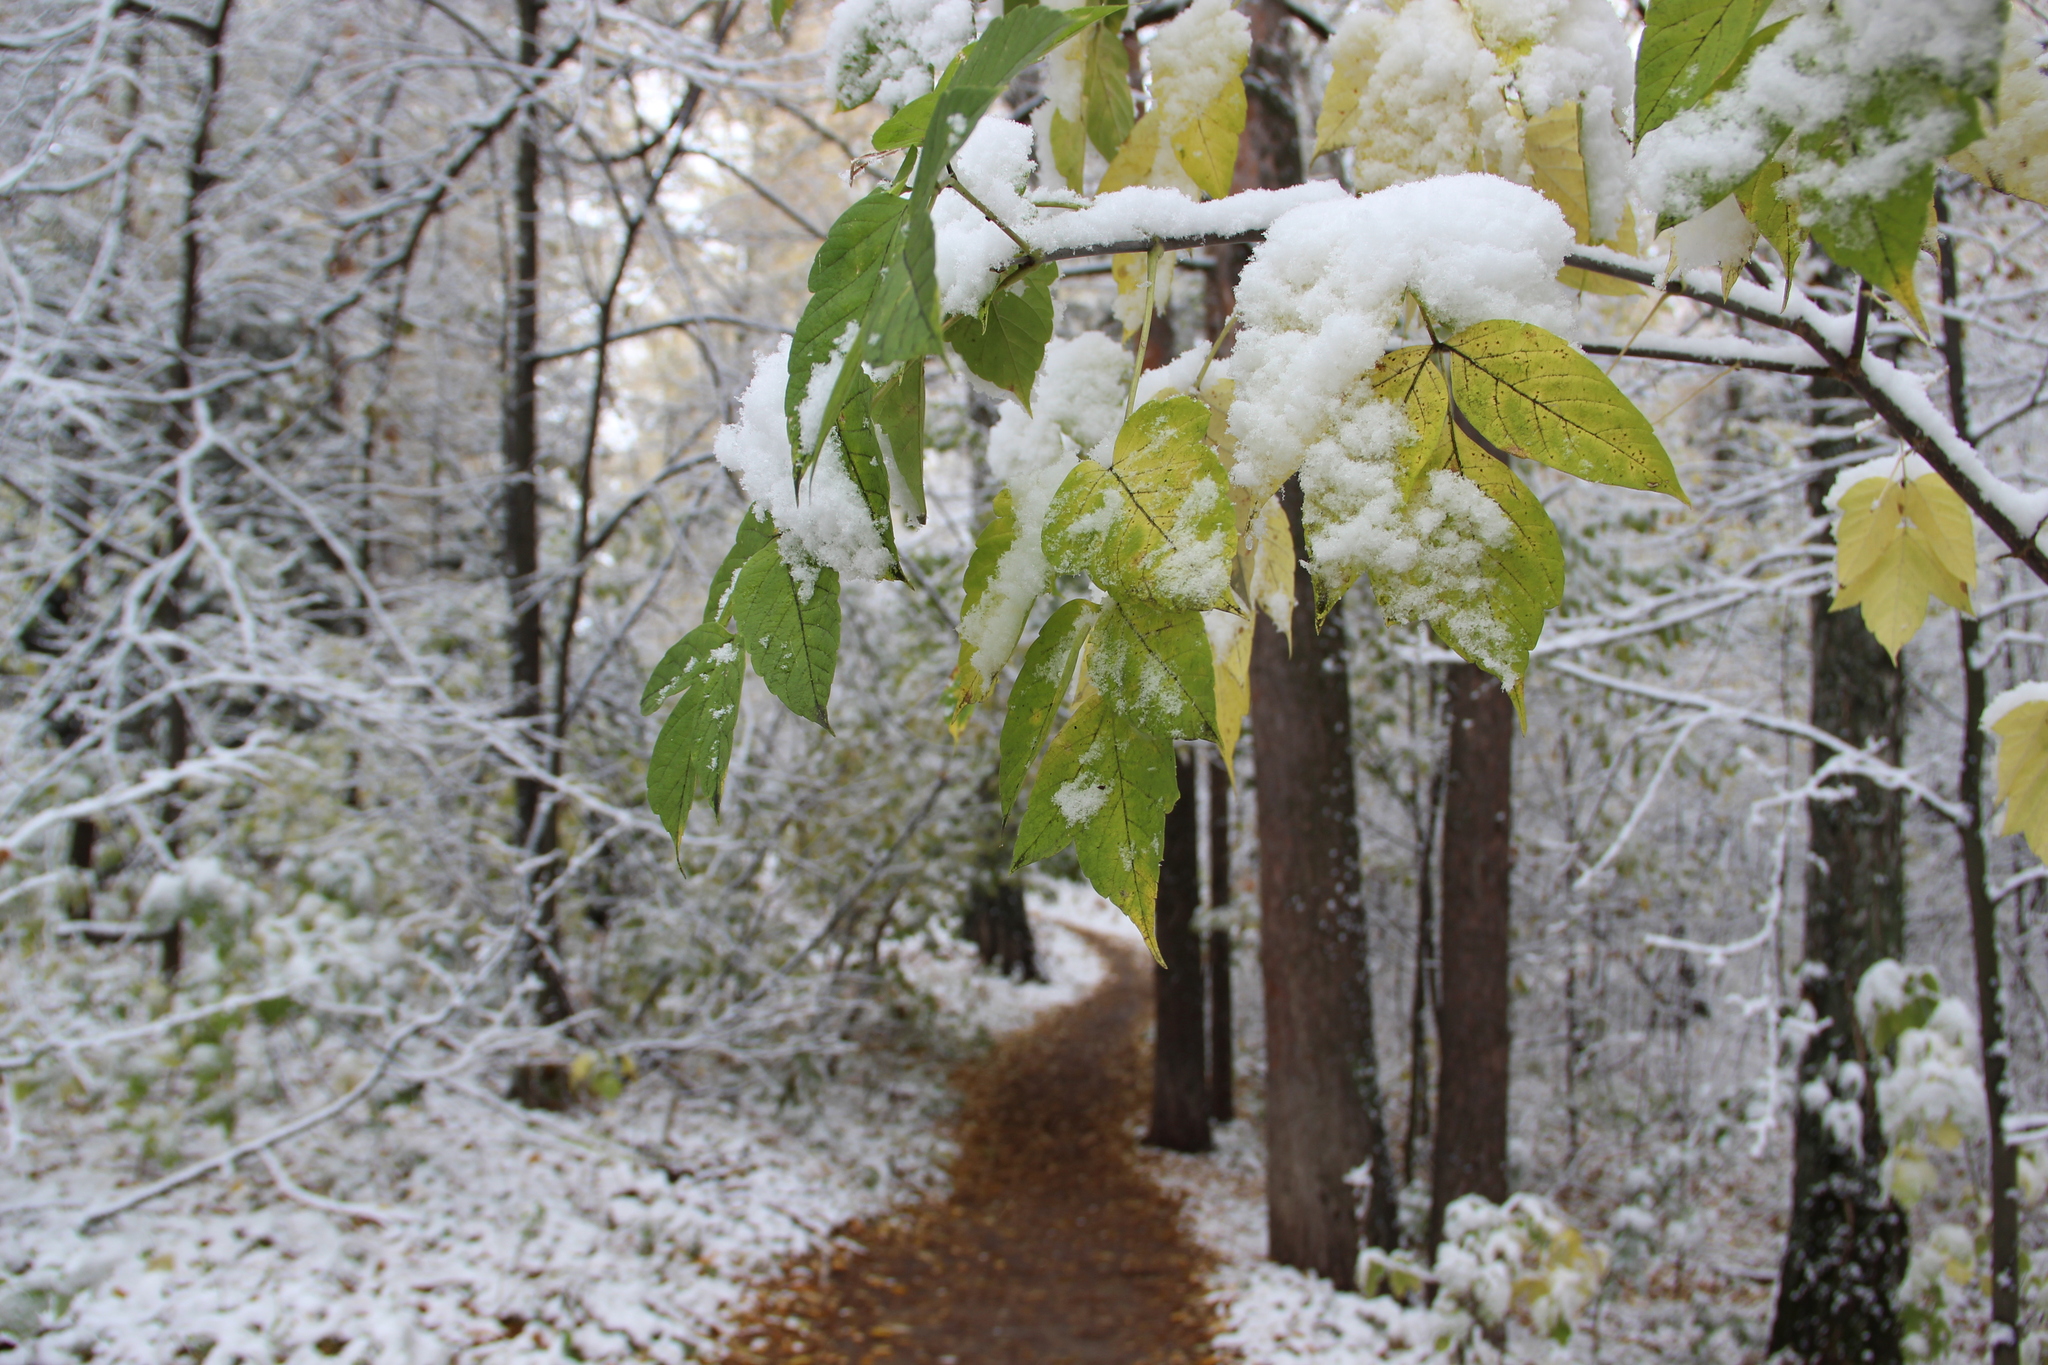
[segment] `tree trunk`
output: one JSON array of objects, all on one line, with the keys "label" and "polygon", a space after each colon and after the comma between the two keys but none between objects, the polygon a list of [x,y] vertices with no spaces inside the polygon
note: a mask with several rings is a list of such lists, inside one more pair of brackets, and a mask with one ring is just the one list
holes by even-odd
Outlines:
[{"label": "tree trunk", "polygon": [[[1368,1245],[1394,1246],[1396,1193],[1381,1120],[1358,846],[1356,790],[1350,747],[1350,701],[1341,608],[1334,608],[1318,630],[1309,575],[1297,566],[1293,648],[1262,614],[1256,622],[1251,669],[1251,730],[1257,767],[1257,825],[1260,853],[1261,960],[1267,1031],[1267,1193],[1271,1258],[1323,1276],[1342,1289],[1353,1286],[1361,1231],[1356,1194],[1346,1176],[1363,1166],[1372,1176],[1363,1225]],[[1289,100],[1295,63],[1287,44],[1285,7],[1276,0],[1254,0],[1243,9],[1251,23],[1253,46],[1246,73],[1248,112],[1232,189],[1300,184],[1303,170],[1297,116]],[[1231,310],[1246,248],[1219,249],[1209,312],[1217,327]],[[1298,485],[1291,480],[1282,493],[1299,558],[1304,558]]]},{"label": "tree trunk", "polygon": [[1194,755],[1182,746],[1176,760],[1179,797],[1166,817],[1154,929],[1165,967],[1155,966],[1155,1036],[1151,1118],[1146,1143],[1187,1153],[1210,1150],[1209,1105],[1204,1073],[1203,983],[1200,941],[1193,924],[1200,898],[1199,848]]},{"label": "tree trunk", "polygon": [[1417,1147],[1431,1138],[1432,1107],[1428,1029],[1439,994],[1436,985],[1439,966],[1435,935],[1436,924],[1435,867],[1436,832],[1444,780],[1441,767],[1432,777],[1422,820],[1417,823],[1416,877],[1417,881],[1415,949],[1408,1026],[1409,1056],[1409,1088],[1406,1118],[1402,1143],[1401,1168],[1403,1181],[1412,1184],[1419,1178]]},{"label": "tree trunk", "polygon": [[[1841,778],[1833,784],[1852,793],[1847,800],[1808,802],[1809,852],[1806,872],[1802,996],[1823,1026],[1808,1043],[1799,1067],[1799,1095],[1818,1085],[1862,1109],[1861,1140],[1837,1144],[1823,1123],[1823,1105],[1794,1105],[1795,1165],[1791,1217],[1769,1350],[1812,1364],[1897,1363],[1901,1350],[1893,1297],[1908,1258],[1908,1226],[1879,1179],[1885,1148],[1869,1077],[1872,1060],[1852,1007],[1855,988],[1873,962],[1903,954],[1902,797],[1863,778]],[[1903,677],[1855,611],[1831,612],[1826,592],[1810,604],[1811,723],[1856,747],[1874,746],[1878,757],[1899,763],[1903,736]],[[1832,380],[1816,379],[1810,391],[1829,425],[1846,425],[1839,410],[1846,391]],[[1809,505],[1818,516],[1834,476],[1828,470],[1809,483]],[[1854,450],[1853,440],[1818,441],[1811,452],[1820,461]]]},{"label": "tree trunk", "polygon": [[[1990,1351],[1993,1365],[2019,1365],[2019,1266],[2016,1152],[2005,1135],[2004,1122],[2012,1100],[2001,966],[1996,933],[1995,906],[1988,881],[1983,802],[1985,741],[1982,723],[1987,691],[1984,662],[1977,658],[1978,621],[1959,615],[1959,651],[1965,691],[1958,791],[1965,817],[1959,833],[1971,920],[1980,1025],[1980,1061],[1987,1098],[1993,1338]],[[1966,441],[1970,438],[1963,322],[1952,310],[1943,316],[1942,350],[1945,357],[1951,422]],[[1950,306],[1957,300],[1956,259],[1945,197],[1938,190],[1934,204],[1943,229],[1938,240],[1940,300]]]},{"label": "tree trunk", "polygon": [[[1210,930],[1207,947],[1210,1033],[1209,1075],[1211,1117],[1220,1123],[1234,1120],[1234,1058],[1231,932],[1221,926]],[[1230,783],[1221,761],[1209,768],[1209,792],[1210,905],[1219,913],[1231,904],[1230,825]]]},{"label": "tree trunk", "polygon": [[[513,274],[508,293],[510,334],[503,431],[505,569],[511,605],[511,696],[508,714],[524,724],[532,740],[542,735],[543,628],[539,581],[539,509],[536,477],[540,139],[536,110],[529,108],[520,115],[515,153]],[[546,784],[537,776],[522,774],[514,777],[516,840],[531,871],[525,887],[532,914],[522,955],[525,978],[536,982],[535,1013],[542,1024],[559,1023],[573,1013],[559,959],[559,937],[547,863],[557,848],[557,811]],[[540,63],[538,35],[544,0],[519,0],[519,65],[530,71]],[[525,1078],[514,1082],[519,1097],[548,1108],[557,1108],[555,1085]],[[545,766],[537,753],[533,765]]]},{"label": "tree trunk", "polygon": [[1432,1248],[1441,1240],[1445,1207],[1458,1197],[1471,1193],[1499,1203],[1507,1197],[1507,1135],[1510,1044],[1508,979],[1514,707],[1497,680],[1476,666],[1460,662],[1448,672],[1449,740],[1443,810],[1438,1034],[1440,1050],[1430,1216],[1426,1245]]}]

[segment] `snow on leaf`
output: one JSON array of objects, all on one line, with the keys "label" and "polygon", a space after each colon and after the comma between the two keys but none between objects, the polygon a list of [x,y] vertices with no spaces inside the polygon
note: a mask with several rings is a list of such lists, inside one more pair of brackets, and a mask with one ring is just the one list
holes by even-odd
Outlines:
[{"label": "snow on leaf", "polygon": [[1961,611],[1971,612],[1970,592],[1977,579],[1974,526],[1967,508],[1938,475],[1928,473],[1912,479],[1866,478],[1848,487],[1840,498],[1841,516],[1836,528],[1838,589],[1830,610],[1861,606],[1866,625],[1894,658],[1924,623],[1930,594]]},{"label": "snow on leaf", "polygon": [[2037,857],[2048,859],[2048,688],[2036,683],[2009,690],[1986,709],[1985,726],[2000,738],[1995,795],[2006,806],[2000,833],[2023,835]]},{"label": "snow on leaf", "polygon": [[[999,565],[1015,543],[1018,528],[1010,489],[999,490],[993,502],[990,518],[978,535],[965,572],[962,614],[962,643],[952,691],[957,699],[953,722],[956,736],[969,711],[989,694],[994,674],[1007,662],[1020,635],[1030,603],[997,602],[990,597],[990,588],[999,581]],[[995,620],[994,639],[971,628],[984,617]],[[1038,584],[1032,598],[1044,587]]]},{"label": "snow on leaf", "polygon": [[1158,959],[1154,922],[1165,815],[1179,797],[1172,742],[1135,727],[1098,694],[1084,700],[1053,740],[1040,767],[1018,837],[1013,866],[1022,866],[1046,857],[1073,842],[1082,870],[1093,886],[1130,918]]},{"label": "snow on leaf", "polygon": [[1074,599],[1054,609],[1026,654],[1009,698],[1000,741],[1000,802],[1006,816],[1023,784],[1027,769],[1052,732],[1071,686],[1083,643],[1088,639],[1099,609],[1093,602]]},{"label": "snow on leaf", "polygon": [[1991,188],[2048,205],[2048,74],[2040,69],[2041,47],[2037,21],[2024,6],[2013,6],[2007,22],[1998,91],[1995,99],[1996,121],[1985,136],[1951,157],[1949,162]]},{"label": "snow on leaf", "polygon": [[1140,601],[1112,602],[1099,619],[1092,639],[1087,678],[1109,703],[1137,727],[1164,738],[1216,739],[1215,669],[1206,628],[1198,611],[1161,609]]},{"label": "snow on leaf", "polygon": [[1298,555],[1286,512],[1276,496],[1267,499],[1255,519],[1252,546],[1252,564],[1247,576],[1251,607],[1256,611],[1263,611],[1287,639],[1290,653],[1293,647],[1293,616],[1296,599]]},{"label": "snow on leaf", "polygon": [[755,668],[770,692],[795,712],[829,730],[828,706],[839,643],[840,617],[837,572],[827,566],[803,565],[800,574],[786,562],[773,542],[756,553],[741,570],[732,596],[735,624]]},{"label": "snow on leaf", "polygon": [[[812,264],[808,282],[812,295],[799,319],[791,345],[785,406],[791,447],[797,454],[797,469],[807,468],[861,374],[860,365],[878,286],[909,205],[889,189],[877,189],[847,209],[832,225]],[[807,423],[805,408],[819,368],[829,366],[837,355],[840,369],[826,372],[828,398],[819,413]]]},{"label": "snow on leaf", "polygon": [[699,797],[709,799],[715,814],[719,807],[737,719],[743,664],[737,639],[718,624],[709,622],[694,629],[666,653],[649,678],[641,703],[645,715],[672,696],[678,701],[656,740],[649,763],[647,786],[649,804],[672,838],[680,838],[692,806]]},{"label": "snow on leaf", "polygon": [[1775,159],[1764,164],[1748,182],[1736,190],[1735,196],[1743,213],[1762,239],[1770,244],[1788,269],[1797,263],[1803,232],[1799,220],[1799,206],[1784,184],[1785,165]]},{"label": "snow on leaf", "polygon": [[1049,508],[1044,545],[1053,566],[1063,572],[1087,572],[1116,598],[1145,600],[1164,607],[1236,609],[1229,591],[1230,564],[1238,548],[1227,476],[1206,438],[1210,411],[1198,398],[1176,396],[1150,401],[1132,414],[1115,437],[1113,463],[1083,460],[1067,475]]},{"label": "snow on leaf", "polygon": [[1637,57],[1636,76],[1636,129],[1638,138],[1703,100],[1736,62],[1768,5],[1768,0],[1657,0],[1650,5]]}]

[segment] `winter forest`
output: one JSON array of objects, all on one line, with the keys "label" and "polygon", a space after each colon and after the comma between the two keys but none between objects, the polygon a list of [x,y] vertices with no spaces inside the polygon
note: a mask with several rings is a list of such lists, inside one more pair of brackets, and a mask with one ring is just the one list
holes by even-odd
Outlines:
[{"label": "winter forest", "polygon": [[2048,13],[2034,0],[0,0],[0,1358],[51,1365],[625,1361],[1304,1365],[1308,1362],[2044,1362],[2048,1337],[2048,630],[2048,408]]}]

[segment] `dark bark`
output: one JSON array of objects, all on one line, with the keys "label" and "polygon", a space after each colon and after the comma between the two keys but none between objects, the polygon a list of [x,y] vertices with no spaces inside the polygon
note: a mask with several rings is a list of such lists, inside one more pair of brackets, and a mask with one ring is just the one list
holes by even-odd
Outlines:
[{"label": "dark bark", "polygon": [[[1995,908],[1988,881],[1983,799],[1985,742],[1982,719],[1987,697],[1985,668],[1977,657],[1978,621],[1959,615],[1959,649],[1965,692],[1958,792],[1965,814],[1959,832],[1971,922],[1980,1027],[1980,1059],[1987,1099],[1991,1223],[1992,1321],[1999,1334],[1991,1348],[1992,1365],[2018,1365],[2019,1266],[2016,1152],[2006,1136],[2003,1122],[2012,1102],[2001,965],[1996,933]],[[1942,350],[1947,367],[1947,386],[1951,421],[1963,439],[1970,440],[1963,320],[1951,310],[1943,315]],[[1953,237],[1944,229],[1938,240],[1940,300],[1952,306],[1958,295]],[[1935,210],[1945,229],[1949,217],[1946,197],[1937,190]]]},{"label": "dark bark", "polygon": [[1510,1038],[1508,978],[1514,707],[1497,680],[1476,666],[1462,662],[1451,667],[1447,678],[1449,733],[1442,829],[1438,1034],[1440,1051],[1428,1247],[1440,1241],[1446,1205],[1469,1193],[1500,1203],[1509,1192],[1506,1166]]},{"label": "dark bark", "polygon": [[[543,697],[544,638],[539,576],[538,424],[537,395],[540,138],[537,110],[530,104],[519,113],[514,161],[512,277],[507,289],[508,343],[501,443],[504,474],[504,565],[510,601],[510,714],[536,743],[544,738]],[[573,1014],[559,952],[560,939],[552,884],[559,837],[558,812],[549,787],[539,776],[522,773],[514,777],[515,835],[527,868],[522,887],[529,917],[520,955],[522,980],[534,983],[533,1008],[537,1021],[549,1026]],[[567,1069],[559,1063],[529,1062],[515,1068],[508,1095],[531,1109],[564,1110],[571,1100]],[[545,0],[518,0],[519,65],[530,69],[539,66],[539,26]],[[535,766],[546,765],[536,752]]]},{"label": "dark bark", "polygon": [[[1368,1245],[1394,1246],[1396,1192],[1381,1118],[1358,845],[1355,781],[1350,750],[1350,700],[1341,608],[1334,609],[1318,630],[1307,571],[1297,568],[1292,655],[1286,638],[1262,615],[1256,623],[1251,668],[1251,726],[1257,770],[1262,976],[1266,1018],[1269,1253],[1274,1260],[1352,1287],[1361,1231],[1357,1195],[1345,1177],[1361,1166],[1372,1175],[1362,1229]],[[1284,7],[1273,0],[1256,0],[1242,8],[1252,26],[1252,50],[1246,72],[1248,114],[1233,180],[1233,190],[1298,184],[1303,174],[1297,114],[1289,98],[1295,66]],[[1209,311],[1215,327],[1234,309],[1235,284],[1249,251],[1219,248]],[[1300,489],[1291,482],[1282,494],[1301,558]]]},{"label": "dark bark", "polygon": [[1409,1014],[1409,1088],[1400,1167],[1404,1181],[1412,1183],[1419,1177],[1417,1147],[1430,1140],[1432,1111],[1428,1025],[1438,998],[1437,979],[1435,868],[1436,829],[1444,779],[1440,768],[1430,781],[1422,819],[1417,822],[1416,876],[1417,880],[1415,953]]},{"label": "dark bark", "polygon": [[[1360,1233],[1356,1196],[1345,1177],[1363,1165],[1373,1177],[1363,1228],[1369,1245],[1392,1247],[1396,1188],[1381,1124],[1350,740],[1350,701],[1340,607],[1317,630],[1307,570],[1297,568],[1294,649],[1263,614],[1257,619],[1251,667],[1251,717],[1257,763],[1257,820],[1260,855],[1261,952],[1268,1052],[1267,1111],[1269,1250],[1274,1260],[1325,1276],[1341,1288],[1352,1285]],[[1300,491],[1291,481],[1282,494],[1300,551]]]},{"label": "dark bark", "polygon": [[1155,1031],[1151,1116],[1146,1143],[1187,1153],[1210,1150],[1209,1102],[1205,1083],[1202,954],[1194,922],[1200,899],[1199,834],[1196,805],[1196,767],[1192,753],[1183,747],[1176,758],[1179,799],[1166,816],[1155,918],[1155,934],[1164,966],[1154,967]]},{"label": "dark bark", "polygon": [[[1807,1045],[1799,1067],[1800,1090],[1820,1081],[1839,1099],[1855,1099],[1863,1113],[1861,1141],[1848,1147],[1830,1138],[1819,1107],[1794,1105],[1795,1165],[1791,1215],[1769,1348],[1794,1360],[1832,1365],[1900,1361],[1899,1328],[1892,1298],[1908,1256],[1908,1223],[1879,1180],[1885,1145],[1868,1079],[1873,1060],[1856,1019],[1852,998],[1862,975],[1875,961],[1903,953],[1902,797],[1861,777],[1834,783],[1851,794],[1846,800],[1808,802],[1809,846],[1801,985],[1803,998],[1824,1025]],[[1825,592],[1810,602],[1811,724],[1888,761],[1900,762],[1903,734],[1903,676],[1854,611],[1832,612]],[[1844,385],[1822,377],[1811,385],[1819,421],[1846,426]],[[1815,459],[1830,460],[1856,449],[1853,441],[1827,440],[1812,447]],[[1809,504],[1818,515],[1834,474],[1826,470],[1809,483]]]},{"label": "dark bark", "polygon": [[[1228,928],[1213,928],[1208,935],[1207,952],[1210,1033],[1209,1052],[1210,1116],[1218,1122],[1228,1122],[1235,1118],[1234,1089],[1234,1052],[1232,976],[1232,938]],[[1230,789],[1229,776],[1220,761],[1209,768],[1209,795],[1210,905],[1219,912],[1231,904]]]}]

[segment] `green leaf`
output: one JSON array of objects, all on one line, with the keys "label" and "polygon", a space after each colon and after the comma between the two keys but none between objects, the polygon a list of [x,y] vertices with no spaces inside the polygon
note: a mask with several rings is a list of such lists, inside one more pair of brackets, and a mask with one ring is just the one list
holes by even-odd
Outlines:
[{"label": "green leaf", "polygon": [[1756,54],[1769,45],[1792,21],[1789,17],[1757,29],[1746,41],[1741,51],[1716,82],[1713,88],[1715,92],[1732,88]]},{"label": "green leaf", "polygon": [[1230,566],[1237,552],[1237,535],[1227,476],[1207,439],[1210,411],[1199,399],[1178,395],[1147,402],[1126,421],[1116,437],[1111,467],[1083,458],[1066,477],[1049,507],[1044,543],[1050,563],[1061,572],[1086,572],[1117,599],[1143,599],[1164,607],[1238,609],[1229,589]]},{"label": "green leaf", "polygon": [[1118,10],[1113,23],[1108,18],[1090,27],[1077,41],[1084,45],[1082,96],[1083,100],[1083,122],[1088,138],[1106,160],[1114,157],[1130,132],[1136,117],[1130,80],[1130,59],[1121,34],[1122,9]]},{"label": "green leaf", "polygon": [[771,26],[778,31],[782,28],[782,23],[794,0],[770,0],[770,8]]},{"label": "green leaf", "polygon": [[805,566],[801,579],[783,559],[777,545],[771,544],[755,554],[740,572],[732,599],[737,629],[757,672],[772,693],[792,710],[829,730],[828,701],[836,664],[840,626],[837,572],[829,567]]},{"label": "green leaf", "polygon": [[999,290],[988,301],[981,316],[959,316],[945,328],[946,339],[973,373],[993,385],[1016,394],[1028,409],[1032,385],[1054,330],[1054,313],[1049,281],[1036,271],[1022,282],[1021,291]]},{"label": "green leaf", "polygon": [[964,53],[959,69],[936,105],[914,177],[914,199],[927,212],[936,196],[940,174],[982,116],[1024,68],[1044,57],[1050,50],[1096,22],[1121,12],[1124,6],[1099,6],[1060,11],[1036,5],[1009,11],[994,21]]},{"label": "green leaf", "polygon": [[1445,342],[1452,398],[1479,433],[1505,450],[1595,482],[1662,493],[1687,501],[1669,458],[1646,418],[1596,364],[1558,337],[1534,326],[1511,321],[1488,321],[1469,328]]},{"label": "green leaf", "polygon": [[1240,139],[1246,123],[1247,105],[1243,79],[1233,77],[1218,96],[1191,123],[1171,133],[1169,141],[1180,164],[1201,191],[1212,199],[1226,198],[1231,191]]},{"label": "green leaf", "polygon": [[1154,922],[1165,816],[1178,797],[1172,741],[1139,730],[1096,694],[1083,701],[1052,742],[1041,765],[1019,835],[1014,866],[1024,866],[1073,843],[1083,871],[1097,891],[1117,905],[1137,927],[1158,959]]},{"label": "green leaf", "polygon": [[1782,184],[1786,169],[1782,161],[1772,160],[1764,165],[1751,180],[1735,192],[1741,210],[1762,238],[1772,246],[1788,269],[1797,264],[1800,246],[1804,233],[1798,219],[1798,201],[1785,196]]},{"label": "green leaf", "polygon": [[[730,614],[732,589],[735,578],[746,562],[764,546],[772,542],[776,535],[772,522],[750,505],[738,527],[733,545],[717,568],[707,593],[704,622],[723,622]],[[643,704],[643,715],[653,709]]]},{"label": "green leaf", "polygon": [[876,128],[872,140],[876,151],[897,150],[921,144],[927,133],[931,115],[938,102],[940,91],[935,89],[903,106]]},{"label": "green leaf", "polygon": [[[1458,472],[1474,483],[1505,512],[1514,530],[1506,544],[1487,547],[1481,556],[1488,569],[1485,589],[1469,596],[1446,594],[1428,620],[1438,639],[1466,659],[1509,682],[1518,713],[1521,709],[1520,679],[1527,674],[1530,654],[1541,635],[1547,612],[1562,602],[1565,568],[1560,537],[1541,502],[1506,465],[1463,442]],[[1452,429],[1451,439],[1457,443],[1461,434]]]},{"label": "green leaf", "polygon": [[1214,662],[1205,624],[1198,611],[1161,609],[1139,601],[1113,602],[1102,616],[1094,632],[1087,679],[1109,703],[1138,728],[1163,738],[1218,739]]},{"label": "green leaf", "polygon": [[1668,120],[1702,102],[1741,55],[1770,0],[1652,0],[1637,57],[1635,133],[1638,139]]},{"label": "green leaf", "polygon": [[[991,515],[979,534],[965,571],[962,611],[963,638],[983,607],[983,599],[995,579],[999,563],[1015,543],[1017,524],[1011,492],[1006,488],[998,492],[992,504]],[[989,694],[991,679],[975,667],[975,657],[992,643],[964,637],[953,678],[956,706],[952,722],[956,735],[971,708]],[[998,671],[1014,649],[1016,634],[1010,634],[990,672]],[[1017,631],[1021,633],[1025,611],[1015,613]]]},{"label": "green leaf", "polygon": [[929,202],[913,196],[913,202],[900,223],[884,262],[858,348],[865,360],[876,365],[919,359],[942,348],[939,296],[935,275],[936,247]]},{"label": "green leaf", "polygon": [[1052,157],[1055,171],[1070,189],[1079,192],[1083,184],[1087,141],[1083,124],[1078,121],[1069,120],[1055,108],[1050,117],[1050,140]]},{"label": "green leaf", "polygon": [[877,439],[897,476],[897,487],[912,525],[921,525],[927,517],[922,463],[925,443],[925,377],[923,363],[907,360],[895,374],[876,388],[870,406],[870,415]]},{"label": "green leaf", "polygon": [[1935,171],[1931,161],[1913,172],[1886,194],[1879,196],[1856,196],[1823,202],[1812,225],[1814,240],[1832,260],[1857,273],[1903,306],[1924,333],[1927,326],[1914,279],[1921,246],[1932,212]]},{"label": "green leaf", "polygon": [[877,189],[847,209],[833,224],[812,265],[808,282],[813,294],[798,322],[791,344],[785,406],[791,449],[796,453],[794,474],[807,470],[817,450],[805,447],[799,413],[818,367],[828,364],[842,346],[850,346],[837,374],[830,376],[833,388],[818,426],[817,441],[822,442],[860,378],[867,324],[888,260],[909,204],[888,189]]},{"label": "green leaf", "polygon": [[1010,694],[1000,740],[1000,799],[1002,812],[1007,816],[1033,759],[1051,734],[1071,687],[1082,644],[1087,640],[1100,608],[1092,602],[1074,599],[1054,609],[1026,654]]},{"label": "green leaf", "polygon": [[865,419],[868,413],[850,407],[839,427],[843,455],[848,473],[863,497],[871,522],[889,557],[890,565],[888,578],[901,581],[901,570],[894,533],[890,497],[890,481],[882,448],[874,430]]},{"label": "green leaf", "polygon": [[[678,701],[655,743],[647,775],[648,802],[672,838],[679,838],[695,800],[708,798],[716,814],[720,803],[735,731],[743,668],[737,639],[715,622],[698,626],[667,652],[649,683],[648,694],[658,702],[673,695]],[[643,698],[643,713],[654,709]]]}]

